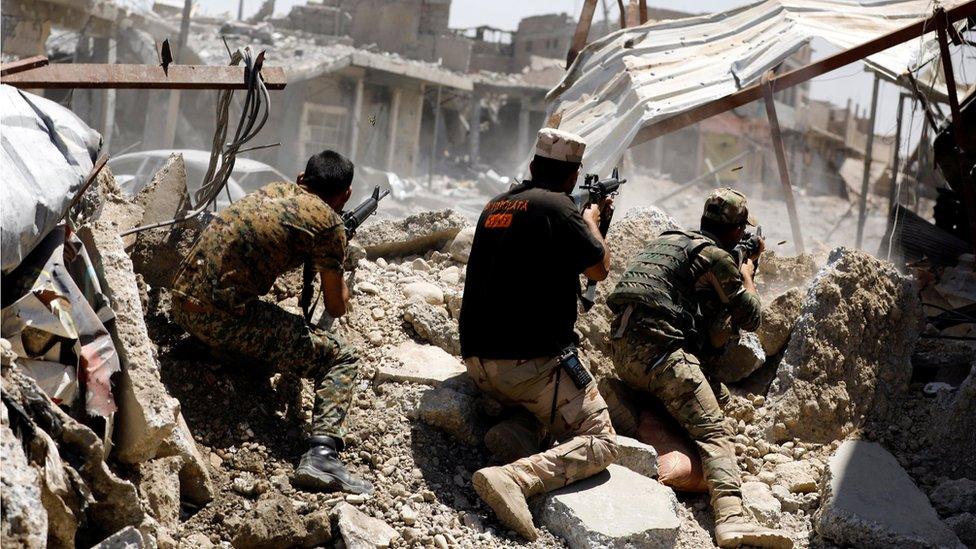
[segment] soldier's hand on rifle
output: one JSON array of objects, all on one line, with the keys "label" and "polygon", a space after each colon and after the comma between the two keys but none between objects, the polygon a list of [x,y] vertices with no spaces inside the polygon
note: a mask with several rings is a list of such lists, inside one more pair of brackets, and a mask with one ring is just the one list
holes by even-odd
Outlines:
[{"label": "soldier's hand on rifle", "polygon": [[749,258],[744,261],[740,267],[740,272],[744,279],[751,280],[755,273],[755,263],[753,259]]},{"label": "soldier's hand on rifle", "polygon": [[599,204],[601,215],[601,217],[612,216],[614,204],[614,196],[606,196],[601,200]]},{"label": "soldier's hand on rifle", "polygon": [[757,250],[750,258],[754,260],[758,260],[763,252],[766,248],[765,237],[759,234],[758,239],[758,245]]},{"label": "soldier's hand on rifle", "polygon": [[583,210],[582,216],[585,222],[589,225],[591,229],[598,233],[599,233],[599,228],[601,217],[601,208],[599,204],[590,204]]}]

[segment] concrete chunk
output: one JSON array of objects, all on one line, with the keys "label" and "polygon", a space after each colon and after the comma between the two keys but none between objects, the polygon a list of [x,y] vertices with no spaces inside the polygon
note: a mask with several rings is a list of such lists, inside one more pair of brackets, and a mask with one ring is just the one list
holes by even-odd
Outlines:
[{"label": "concrete chunk", "polygon": [[390,350],[390,358],[386,360],[377,368],[376,381],[381,383],[387,381],[416,383],[437,386],[444,381],[465,372],[465,367],[459,360],[438,347],[418,344],[412,341],[407,341]]},{"label": "concrete chunk", "polygon": [[338,528],[347,549],[372,549],[389,547],[394,540],[400,535],[390,526],[381,520],[371,517],[360,511],[350,504],[343,501],[333,509],[333,514],[338,516]]},{"label": "concrete chunk", "polygon": [[453,355],[460,355],[460,347],[458,326],[457,322],[451,319],[447,311],[442,307],[414,301],[408,304],[403,313],[404,320],[412,327],[419,337]]},{"label": "concrete chunk", "polygon": [[0,523],[0,545],[7,547],[42,548],[47,546],[48,530],[48,516],[41,502],[41,491],[37,472],[29,464],[20,441],[6,424],[1,424],[0,429],[0,462],[3,472],[0,491],[3,511]]},{"label": "concrete chunk", "polygon": [[892,455],[877,443],[857,440],[848,440],[842,444],[831,458],[821,482],[822,503],[814,518],[815,528],[821,536],[838,544],[860,547],[926,547],[961,547],[958,538],[939,518],[933,507]]},{"label": "concrete chunk", "polygon": [[179,473],[180,492],[182,497],[198,505],[203,505],[210,502],[213,498],[214,490],[208,463],[199,452],[192,434],[181,413],[178,413],[176,427],[160,449],[160,455],[173,456],[178,456],[183,460]]},{"label": "concrete chunk", "polygon": [[780,517],[782,512],[782,504],[774,495],[767,484],[760,482],[744,482],[741,487],[743,506],[750,515],[761,525],[774,528],[779,526]]},{"label": "concrete chunk", "polygon": [[93,549],[141,549],[147,545],[143,536],[139,530],[132,526],[128,526],[112,535],[91,548]]},{"label": "concrete chunk", "polygon": [[370,259],[381,257],[397,257],[411,255],[421,255],[432,249],[440,249],[453,239],[467,224],[463,216],[451,209],[441,211],[428,211],[399,220],[386,220],[367,224],[357,231],[356,240],[365,250]]},{"label": "concrete chunk", "polygon": [[173,528],[178,525],[180,505],[180,493],[179,472],[182,467],[182,459],[178,456],[154,459],[140,465],[138,489],[141,497],[146,504],[147,512],[164,527]]},{"label": "concrete chunk", "polygon": [[101,221],[79,229],[78,235],[84,243],[97,271],[104,292],[110,301],[116,317],[106,325],[113,337],[122,365],[122,376],[116,391],[119,408],[116,418],[115,457],[124,463],[137,464],[156,457],[159,447],[170,435],[176,426],[179,409],[179,402],[169,396],[159,377],[159,370],[144,321],[144,314],[132,265],[114,226]]},{"label": "concrete chunk", "polygon": [[713,371],[717,379],[725,383],[732,383],[742,380],[760,368],[765,363],[766,357],[758,336],[752,332],[742,332],[736,336],[732,337],[720,356],[716,357]]},{"label": "concrete chunk", "polygon": [[418,409],[418,417],[427,424],[443,430],[464,443],[471,445],[479,445],[485,433],[477,417],[478,408],[476,398],[443,386],[428,391],[423,394]]},{"label": "concrete chunk", "polygon": [[657,461],[658,455],[655,449],[649,445],[629,437],[617,435],[618,455],[616,464],[622,466],[646,477],[656,477],[658,472],[657,465]]},{"label": "concrete chunk", "polygon": [[777,355],[786,346],[801,310],[803,295],[802,289],[793,288],[778,296],[765,306],[762,313],[762,322],[756,333],[767,356]]},{"label": "concrete chunk", "polygon": [[606,471],[544,496],[539,519],[549,530],[566,541],[570,548],[670,547],[675,542],[680,525],[677,513],[677,500],[672,490],[651,479],[618,465],[610,465]]}]

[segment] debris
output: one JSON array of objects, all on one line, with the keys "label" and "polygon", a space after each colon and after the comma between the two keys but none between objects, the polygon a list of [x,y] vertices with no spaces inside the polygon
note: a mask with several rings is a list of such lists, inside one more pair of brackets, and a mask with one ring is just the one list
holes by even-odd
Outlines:
[{"label": "debris", "polygon": [[976,546],[976,514],[970,513],[964,513],[947,518],[944,523],[952,529],[963,544],[967,547],[972,547]]},{"label": "debris", "polygon": [[463,216],[451,210],[426,212],[411,216],[399,221],[387,220],[367,224],[360,228],[356,236],[357,241],[365,250],[370,260],[379,257],[398,257],[410,255],[421,255],[432,249],[440,249],[457,235],[467,224]]},{"label": "debris", "polygon": [[140,549],[147,546],[146,541],[140,531],[131,525],[110,536],[104,540],[92,547],[92,549]]},{"label": "debris", "polygon": [[656,477],[658,470],[658,456],[654,447],[627,436],[617,435],[616,439],[617,443],[618,453],[616,464],[629,469],[637,473],[647,477]]},{"label": "debris", "polygon": [[411,341],[407,341],[389,351],[393,364],[389,360],[377,368],[376,380],[381,383],[385,381],[409,382],[435,386],[450,378],[466,372],[465,368],[459,360],[438,347],[423,345]]},{"label": "debris", "polygon": [[925,496],[915,485],[893,456],[877,443],[849,439],[841,445],[830,459],[821,483],[822,503],[814,518],[816,531],[825,538],[839,544],[863,547],[959,547],[958,538],[939,518]]},{"label": "debris", "polygon": [[818,272],[804,300],[802,312],[767,397],[767,407],[775,421],[771,434],[774,439],[798,438],[805,441],[826,442],[842,438],[872,418],[884,418],[888,412],[889,403],[906,390],[911,371],[911,352],[922,326],[921,306],[912,280],[898,273],[890,263],[883,262],[861,251],[838,248],[832,251],[827,265]]},{"label": "debris", "polygon": [[154,459],[141,464],[138,469],[139,473],[139,480],[138,487],[141,498],[145,501],[148,512],[154,518],[165,528],[174,528],[178,525],[180,506],[180,491],[179,472],[182,466],[182,458],[178,456]]},{"label": "debris", "polygon": [[782,507],[781,502],[776,498],[767,484],[760,482],[751,481],[742,483],[741,487],[743,508],[760,524],[767,527],[775,528],[779,526]]},{"label": "debris", "polygon": [[596,547],[656,547],[671,546],[676,538],[680,524],[677,514],[678,503],[673,491],[654,480],[617,465],[610,465],[606,471],[545,495],[539,520],[549,530],[566,541],[571,549]]},{"label": "debris", "polygon": [[0,544],[5,547],[42,548],[47,547],[48,535],[48,519],[46,509],[41,503],[41,493],[37,471],[30,466],[21,443],[6,424],[1,424],[0,429],[0,460],[2,467],[1,495],[3,512],[0,524]]},{"label": "debris", "polygon": [[320,546],[332,540],[328,520],[323,520],[321,512],[312,513],[306,517],[299,516],[289,498],[279,496],[259,500],[249,512],[242,519],[233,539],[233,547],[241,549],[256,548],[267,549],[284,549],[290,547],[309,547]]},{"label": "debris", "polygon": [[766,250],[760,258],[760,269],[755,282],[759,293],[763,296],[775,296],[794,288],[805,288],[812,279],[818,270],[817,264],[812,255],[808,253],[791,256],[782,256],[771,250]]},{"label": "debris", "polygon": [[965,478],[946,480],[937,485],[930,494],[929,498],[934,508],[943,516],[948,516],[967,512],[976,514],[976,481]]},{"label": "debris", "polygon": [[773,356],[778,354],[786,345],[797,319],[800,315],[803,297],[803,291],[798,288],[792,288],[774,298],[762,311],[762,322],[756,333],[761,343],[766,356]]},{"label": "debris", "polygon": [[179,473],[181,495],[192,503],[199,505],[204,505],[212,500],[214,491],[208,464],[198,450],[192,434],[183,417],[182,413],[178,413],[175,427],[159,449],[158,456],[181,456],[182,464]]},{"label": "debris", "polygon": [[404,310],[404,320],[412,326],[421,340],[432,344],[455,356],[461,354],[457,322],[450,318],[449,314],[443,307],[431,305],[425,302],[411,301]]},{"label": "debris", "polygon": [[466,227],[458,232],[449,245],[448,250],[452,258],[459,263],[466,264],[470,255],[471,249],[473,242],[476,227]]},{"label": "debris", "polygon": [[82,228],[78,233],[94,263],[104,292],[116,314],[115,321],[108,326],[123,364],[123,374],[117,390],[119,409],[116,419],[116,457],[123,462],[134,464],[144,462],[156,456],[160,445],[169,437],[175,426],[180,404],[168,394],[159,377],[159,371],[144,321],[144,314],[132,265],[114,228],[101,220]]},{"label": "debris", "polygon": [[807,461],[791,461],[778,464],[774,467],[773,471],[777,478],[777,483],[784,485],[791,493],[798,494],[815,492],[817,489],[817,479],[819,476],[814,468]]},{"label": "debris", "polygon": [[938,460],[943,474],[976,479],[976,462],[973,458],[976,453],[976,437],[972,436],[976,429],[976,368],[973,368],[956,392],[937,397],[932,409],[930,422],[925,431],[930,452]]},{"label": "debris", "polygon": [[347,549],[369,549],[390,547],[394,539],[399,537],[396,531],[383,521],[366,515],[348,503],[341,503],[333,509],[333,515],[337,516],[338,528]]},{"label": "debris", "polygon": [[407,299],[413,299],[421,301],[431,305],[440,305],[444,303],[444,293],[439,287],[431,283],[422,281],[414,281],[406,284],[403,288],[403,292]]},{"label": "debris", "polygon": [[442,429],[463,443],[474,446],[480,445],[484,434],[484,428],[478,417],[477,398],[460,392],[444,386],[426,391],[423,395],[417,410],[419,419],[435,427]]},{"label": "debris", "polygon": [[709,367],[711,372],[716,379],[724,383],[731,383],[739,381],[747,377],[765,364],[766,355],[756,333],[743,331],[736,335],[732,336],[722,352]]}]

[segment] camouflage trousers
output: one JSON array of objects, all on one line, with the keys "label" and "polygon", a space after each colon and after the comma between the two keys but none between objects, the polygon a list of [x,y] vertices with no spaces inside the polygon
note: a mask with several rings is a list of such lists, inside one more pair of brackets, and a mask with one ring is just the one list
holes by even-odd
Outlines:
[{"label": "camouflage trousers", "polygon": [[653,337],[641,333],[640,327],[634,327],[611,341],[613,360],[617,375],[631,388],[651,394],[658,398],[669,412],[695,441],[702,459],[704,472],[717,522],[741,513],[741,478],[734,451],[733,440],[734,434],[727,422],[715,392],[703,372],[698,358],[682,349],[670,350]]},{"label": "camouflage trousers", "polygon": [[[468,373],[477,386],[483,391],[505,405],[523,408],[549,429],[549,439],[558,442],[546,450],[517,460],[505,467],[517,480],[528,496],[557,489],[600,472],[617,459],[616,435],[612,426],[606,404],[592,381],[583,389],[578,389],[565,373],[557,374],[561,370],[554,356],[525,360],[492,360],[473,357],[465,360]],[[555,415],[552,409],[555,395]]]},{"label": "camouflage trousers", "polygon": [[288,372],[313,380],[315,392],[311,429],[311,436],[333,436],[342,441],[345,431],[343,424],[352,400],[359,367],[357,358],[336,335],[309,326],[301,316],[290,313],[275,305],[257,300],[248,303],[242,316],[218,310],[196,311],[190,312],[179,297],[173,296],[172,314],[177,323],[202,342],[217,350],[267,363],[280,372]]}]

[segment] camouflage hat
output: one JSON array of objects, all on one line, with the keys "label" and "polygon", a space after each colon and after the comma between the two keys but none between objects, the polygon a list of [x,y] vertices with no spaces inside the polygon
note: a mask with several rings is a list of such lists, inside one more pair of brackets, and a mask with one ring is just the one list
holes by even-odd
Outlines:
[{"label": "camouflage hat", "polygon": [[580,163],[586,146],[585,142],[580,136],[561,130],[550,128],[539,129],[535,152],[538,156],[566,162]]},{"label": "camouflage hat", "polygon": [[703,213],[703,217],[718,222],[731,225],[737,225],[744,222],[753,226],[758,225],[755,217],[749,214],[746,196],[733,189],[726,187],[713,190],[706,199]]}]

